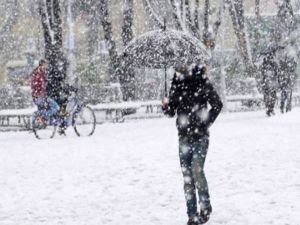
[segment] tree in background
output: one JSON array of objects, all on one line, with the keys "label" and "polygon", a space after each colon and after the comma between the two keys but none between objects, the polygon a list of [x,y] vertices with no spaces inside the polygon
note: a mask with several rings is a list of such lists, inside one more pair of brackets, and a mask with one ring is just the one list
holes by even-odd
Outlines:
[{"label": "tree in background", "polygon": [[110,60],[109,67],[109,71],[110,78],[111,80],[115,80],[118,78],[114,77],[114,75],[118,67],[117,58],[117,53],[115,41],[113,36],[111,19],[110,16],[108,6],[108,0],[95,0],[95,5],[96,9],[99,13],[100,17],[100,20],[103,28],[105,43],[106,41],[106,46],[108,50]]},{"label": "tree in background", "polygon": [[67,70],[67,62],[63,50],[63,41],[61,12],[59,0],[47,0],[43,1],[40,1],[39,7],[39,11],[41,18],[42,28],[43,26],[45,53],[45,58],[49,61],[50,65],[48,77],[47,90],[50,97],[51,97],[59,103],[60,103],[62,87],[63,83],[66,78]]},{"label": "tree in background", "polygon": [[[221,19],[220,14],[221,9],[217,10],[216,9],[212,9],[211,5],[210,0],[205,0],[204,5],[204,9],[201,13],[200,6],[200,0],[170,0],[163,3],[161,2],[157,3],[158,6],[164,5],[164,8],[168,9],[172,16],[172,20],[174,27],[178,30],[184,31],[189,33],[200,41],[209,49],[214,49],[220,23]],[[160,14],[155,9],[153,1],[143,0],[144,6],[146,13],[151,20],[157,28],[162,29],[164,26],[164,18],[161,18]],[[201,25],[201,20],[203,22]]]},{"label": "tree in background", "polygon": [[0,51],[6,50],[4,48],[8,42],[7,40],[9,40],[10,32],[12,29],[15,23],[17,22],[19,10],[19,5],[17,0],[7,0],[3,3],[2,1],[1,6],[1,7],[5,7],[6,14],[0,19],[1,24],[0,29]]},{"label": "tree in background", "polygon": [[[15,48],[16,43],[13,41],[14,39],[12,32],[11,32],[14,26],[17,22],[19,15],[19,2],[16,0],[6,0],[2,2],[1,3],[0,8],[1,8],[0,12],[5,12],[5,13],[1,15],[0,22],[0,56],[1,61],[0,65],[4,66],[5,64],[9,59],[9,57],[7,57],[7,53],[11,52],[11,50]],[[0,72],[1,74],[1,70],[0,68]]]},{"label": "tree in background", "polygon": [[[234,31],[237,38],[238,49],[242,57],[245,66],[247,71],[250,76],[252,76],[256,73],[256,69],[254,64],[250,47],[247,35],[247,31],[245,25],[245,20],[243,0],[225,0],[227,6],[229,11],[230,17],[231,17]],[[259,5],[256,5],[256,10],[258,6]],[[256,1],[256,3],[260,3],[258,2]]]},{"label": "tree in background", "polygon": [[56,63],[63,59],[64,55],[63,50],[63,41],[61,12],[59,0],[47,0],[43,1],[40,1],[39,10],[41,17],[41,21],[43,29],[44,36],[45,54],[45,58],[50,62],[54,62]]},{"label": "tree in background", "polygon": [[277,43],[283,40],[289,36],[290,34],[295,28],[294,14],[292,6],[290,0],[285,0],[278,4],[277,21],[275,29],[276,31],[276,35],[275,40]]},{"label": "tree in background", "polygon": [[[123,15],[122,26],[122,30],[121,34],[124,47],[132,40],[134,35],[132,30],[134,14],[133,7],[133,0],[123,0]],[[123,96],[123,100],[125,101],[129,100],[133,100],[136,98],[135,93],[135,73],[134,68],[126,68],[126,70],[121,73],[119,77],[119,80],[122,88]]]},{"label": "tree in background", "polygon": [[[277,49],[277,59],[279,66],[278,80],[279,84],[279,89],[281,92],[280,104],[280,108],[282,113],[286,112],[291,111],[292,107],[292,93],[296,78],[297,78],[296,67],[297,69],[297,54],[292,42],[287,45],[288,46],[284,46],[284,49]],[[286,40],[295,29],[295,21],[293,9],[290,0],[282,1],[278,6],[277,20],[275,26],[275,37],[274,39],[275,43],[278,43],[279,47],[283,47],[280,45]]]}]

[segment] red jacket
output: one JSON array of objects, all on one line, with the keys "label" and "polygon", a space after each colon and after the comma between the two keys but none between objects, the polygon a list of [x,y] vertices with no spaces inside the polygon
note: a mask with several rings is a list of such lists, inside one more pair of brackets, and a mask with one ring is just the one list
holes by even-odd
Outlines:
[{"label": "red jacket", "polygon": [[47,96],[46,91],[46,76],[45,72],[41,71],[40,68],[36,68],[32,73],[31,78],[31,85],[32,95],[33,99],[41,97],[45,97]]}]

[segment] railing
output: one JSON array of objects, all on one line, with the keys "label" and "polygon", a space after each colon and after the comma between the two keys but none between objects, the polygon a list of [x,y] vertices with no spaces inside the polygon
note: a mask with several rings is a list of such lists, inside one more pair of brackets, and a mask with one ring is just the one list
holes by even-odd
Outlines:
[{"label": "railing", "polygon": [[[133,119],[156,118],[163,116],[161,108],[161,101],[144,101],[142,102],[132,102],[112,103],[92,105],[97,117],[101,117],[102,113],[102,120],[97,120],[98,123],[107,122],[107,121],[114,122],[124,122],[125,119]],[[30,129],[31,125],[31,117],[36,108],[30,108],[28,109],[0,110],[0,131],[7,130],[26,130]],[[259,95],[255,96],[247,96],[244,95],[240,96],[227,96],[227,108],[229,112],[246,111],[250,111],[262,109],[264,108],[263,96]],[[292,104],[295,108],[295,106],[300,106],[300,93],[293,93]]]}]

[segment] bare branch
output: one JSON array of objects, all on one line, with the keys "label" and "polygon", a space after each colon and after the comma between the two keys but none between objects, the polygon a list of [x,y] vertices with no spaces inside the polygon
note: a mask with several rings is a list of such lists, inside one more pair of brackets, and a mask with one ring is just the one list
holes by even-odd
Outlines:
[{"label": "bare branch", "polygon": [[53,32],[51,27],[50,22],[48,11],[48,1],[47,3],[46,0],[44,1],[39,2],[39,13],[41,17],[41,21],[43,29],[44,35],[45,53],[45,58],[49,60],[51,59],[51,55],[53,54],[52,46],[54,42],[54,37]]},{"label": "bare branch", "polygon": [[210,46],[209,45],[209,39],[208,41],[209,37],[208,31],[209,29],[209,14],[210,6],[210,2],[209,0],[205,0],[204,15],[204,26],[203,37],[203,41],[206,47]]},{"label": "bare branch", "polygon": [[175,21],[175,25],[178,30],[183,30],[182,23],[181,25],[180,19],[178,15],[178,10],[176,4],[174,0],[170,0],[170,2],[171,4],[173,17]]},{"label": "bare branch", "polygon": [[200,28],[199,23],[199,9],[200,3],[199,5],[199,0],[195,0],[195,4],[194,19],[194,23],[197,30],[201,29]]},{"label": "bare branch", "polygon": [[133,32],[132,28],[133,22],[133,0],[123,0],[123,16],[122,35],[122,39],[125,47],[132,39],[133,37]]},{"label": "bare branch", "polygon": [[241,55],[244,61],[246,67],[251,68],[249,69],[253,68],[253,64],[251,54],[249,49],[248,48],[248,41],[246,35],[244,21],[244,19],[243,0],[226,0],[227,5],[228,4],[229,8],[229,12],[232,19],[233,26],[235,33],[237,37],[238,45]]},{"label": "bare branch", "polygon": [[164,24],[159,18],[159,17],[152,7],[149,1],[150,0],[143,0],[143,4],[146,12],[151,19],[158,28],[162,29],[164,28]]}]

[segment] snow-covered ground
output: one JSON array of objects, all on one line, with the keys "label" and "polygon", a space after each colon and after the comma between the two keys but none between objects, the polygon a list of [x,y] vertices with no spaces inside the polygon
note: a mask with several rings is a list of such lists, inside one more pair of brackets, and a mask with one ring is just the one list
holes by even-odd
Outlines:
[{"label": "snow-covered ground", "polygon": [[[177,135],[174,119],[165,119],[133,121],[121,124],[107,124],[99,125],[94,136],[87,138],[78,138],[71,129],[66,137],[56,137],[52,140],[36,140],[31,132],[10,132],[0,133],[0,225],[154,225],[185,225],[186,219],[182,177],[179,165]],[[290,114],[278,115],[268,119],[263,112],[231,113],[221,115],[211,129],[211,142],[206,164],[206,172],[210,187],[211,198],[214,211],[208,225],[300,225],[300,109],[295,109]]]}]

